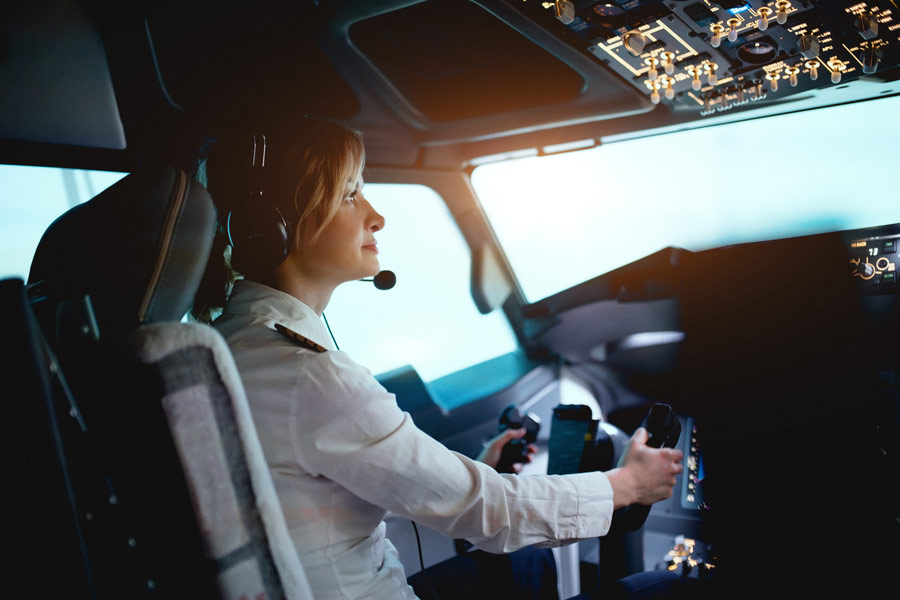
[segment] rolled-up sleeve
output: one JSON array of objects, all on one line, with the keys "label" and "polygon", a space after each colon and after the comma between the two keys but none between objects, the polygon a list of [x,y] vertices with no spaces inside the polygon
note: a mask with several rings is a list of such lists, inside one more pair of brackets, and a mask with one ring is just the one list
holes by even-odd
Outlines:
[{"label": "rolled-up sleeve", "polygon": [[613,513],[613,492],[606,475],[599,473],[558,476],[537,475],[519,476],[498,474],[493,468],[451,451],[418,429],[407,414],[401,411],[393,397],[369,373],[341,352],[328,352],[306,361],[294,384],[290,416],[291,437],[296,461],[311,474],[331,479],[362,499],[451,536],[465,538],[489,552],[510,552],[528,545],[557,545],[607,534]]}]

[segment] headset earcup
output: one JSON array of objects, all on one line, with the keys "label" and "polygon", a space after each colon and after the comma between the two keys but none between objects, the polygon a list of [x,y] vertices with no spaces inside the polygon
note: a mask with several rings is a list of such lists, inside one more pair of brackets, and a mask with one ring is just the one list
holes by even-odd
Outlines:
[{"label": "headset earcup", "polygon": [[228,215],[228,231],[233,249],[233,259],[238,265],[248,265],[258,272],[268,272],[283,263],[290,251],[290,228],[278,208],[268,202],[261,202],[246,211],[234,211]]}]

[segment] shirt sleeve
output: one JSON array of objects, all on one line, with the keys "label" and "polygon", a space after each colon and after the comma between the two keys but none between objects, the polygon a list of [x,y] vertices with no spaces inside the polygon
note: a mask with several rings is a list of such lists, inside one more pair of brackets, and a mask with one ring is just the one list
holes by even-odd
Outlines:
[{"label": "shirt sleeve", "polygon": [[327,477],[366,501],[454,537],[466,538],[483,549],[494,552],[510,552],[531,544],[556,545],[607,534],[613,513],[613,491],[605,474],[503,476],[486,465],[451,451],[416,427],[407,413],[401,412],[393,397],[368,372],[341,352],[328,352],[306,362],[294,385],[290,425],[293,448],[298,463],[311,474]]}]

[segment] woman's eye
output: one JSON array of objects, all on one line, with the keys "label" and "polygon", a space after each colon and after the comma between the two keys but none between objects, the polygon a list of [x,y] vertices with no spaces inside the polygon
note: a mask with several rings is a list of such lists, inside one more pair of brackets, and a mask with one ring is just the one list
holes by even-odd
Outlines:
[{"label": "woman's eye", "polygon": [[352,203],[356,203],[356,194],[355,193],[348,195],[345,199],[347,202]]}]

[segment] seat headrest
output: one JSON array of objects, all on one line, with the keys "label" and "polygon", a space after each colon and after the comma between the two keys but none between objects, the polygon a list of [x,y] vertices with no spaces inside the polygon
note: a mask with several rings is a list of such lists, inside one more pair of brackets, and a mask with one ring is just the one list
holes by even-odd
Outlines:
[{"label": "seat headrest", "polygon": [[143,324],[180,320],[188,310],[196,293],[208,259],[214,235],[215,208],[207,191],[183,172],[164,166],[147,166],[128,176],[87,202],[71,209],[54,221],[43,235],[32,262],[29,283],[41,282],[52,301],[90,295],[102,335],[121,335]]}]

